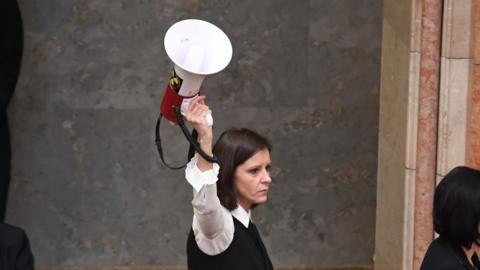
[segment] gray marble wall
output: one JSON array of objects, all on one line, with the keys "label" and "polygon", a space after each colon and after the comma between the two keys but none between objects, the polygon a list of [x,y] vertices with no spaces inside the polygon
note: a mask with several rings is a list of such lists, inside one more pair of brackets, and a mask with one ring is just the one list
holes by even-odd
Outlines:
[{"label": "gray marble wall", "polygon": [[[228,127],[243,126],[255,129],[269,137],[273,143],[272,159],[274,163],[270,201],[252,213],[275,265],[372,265],[374,240],[378,112],[382,0],[266,0],[262,1],[176,0],[117,0],[19,0],[25,27],[25,50],[20,80],[9,110],[13,141],[13,174],[7,217],[8,222],[22,226],[29,234],[38,265],[185,265],[185,243],[191,220],[191,189],[183,179],[183,171],[170,171],[162,166],[153,144],[153,130],[159,106],[172,66],[163,49],[164,32],[176,21],[188,18],[199,18],[215,23],[225,31],[232,41],[234,53],[231,63],[223,72],[207,78],[202,89],[214,111],[216,135]],[[163,133],[167,145],[166,154],[171,162],[184,162],[187,146],[177,127],[165,125]]]}]

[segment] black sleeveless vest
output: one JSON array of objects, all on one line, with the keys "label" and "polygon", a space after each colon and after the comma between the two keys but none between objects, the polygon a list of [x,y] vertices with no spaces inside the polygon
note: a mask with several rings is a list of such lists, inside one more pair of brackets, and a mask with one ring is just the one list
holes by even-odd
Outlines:
[{"label": "black sleeveless vest", "polygon": [[217,255],[212,256],[208,255],[201,251],[196,242],[194,234],[191,228],[187,242],[187,261],[189,270],[274,270],[266,250],[255,225],[251,221],[247,229],[233,216],[235,232],[232,242],[228,248],[223,252]]}]

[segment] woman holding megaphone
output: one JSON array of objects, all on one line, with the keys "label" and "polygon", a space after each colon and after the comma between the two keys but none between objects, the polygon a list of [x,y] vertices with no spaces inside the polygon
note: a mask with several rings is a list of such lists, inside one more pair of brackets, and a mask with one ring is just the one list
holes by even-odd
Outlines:
[{"label": "woman holding megaphone", "polygon": [[198,142],[202,150],[209,155],[213,155],[217,157],[219,164],[209,162],[199,155],[194,156],[188,164],[185,172],[188,183],[193,187],[194,193],[192,203],[194,212],[192,226],[187,242],[187,248],[188,270],[203,269],[254,270],[259,269],[269,270],[273,268],[267,252],[256,227],[252,222],[250,218],[252,208],[267,201],[269,186],[272,180],[269,171],[271,161],[270,156],[271,145],[264,137],[249,129],[230,129],[222,133],[218,140],[213,147],[213,136],[212,127],[206,123],[205,117],[212,112],[205,102],[205,96],[200,96],[191,102],[184,118],[192,124],[193,128],[198,132]]}]

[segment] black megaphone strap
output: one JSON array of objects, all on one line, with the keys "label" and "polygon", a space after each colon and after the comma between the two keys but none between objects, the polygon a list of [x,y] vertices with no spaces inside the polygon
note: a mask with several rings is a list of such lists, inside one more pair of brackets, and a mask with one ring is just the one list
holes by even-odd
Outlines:
[{"label": "black megaphone strap", "polygon": [[[180,111],[180,107],[176,106],[175,105],[174,109],[175,113],[176,111],[177,121],[182,131],[187,139],[190,143],[190,147],[193,147],[195,151],[199,153],[204,159],[211,163],[219,163],[218,159],[214,156],[210,156],[203,151],[199,145],[197,141],[197,137],[198,135],[196,131],[194,130],[191,136],[184,122],[184,120],[183,116]],[[192,158],[194,153],[190,148],[189,153],[189,155],[192,154]]]},{"label": "black megaphone strap", "polygon": [[203,151],[198,144],[197,139],[199,134],[193,129],[191,136],[184,122],[183,116],[181,115],[180,110],[176,105],[173,110],[176,112],[177,120],[179,126],[190,144],[189,148],[187,161],[184,165],[180,166],[174,166],[167,164],[164,157],[161,139],[160,130],[161,120],[163,117],[161,114],[157,120],[155,130],[155,143],[160,157],[162,162],[166,167],[170,169],[175,170],[181,169],[186,167],[186,163],[194,156],[196,150],[204,159],[212,163],[218,163],[218,159],[214,156],[210,156]]}]

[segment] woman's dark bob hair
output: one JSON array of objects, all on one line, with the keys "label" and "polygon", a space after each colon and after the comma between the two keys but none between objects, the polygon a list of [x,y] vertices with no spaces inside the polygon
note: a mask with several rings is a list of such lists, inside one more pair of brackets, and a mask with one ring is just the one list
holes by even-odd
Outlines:
[{"label": "woman's dark bob hair", "polygon": [[470,168],[461,166],[453,169],[444,177],[435,190],[433,211],[434,225],[434,229],[440,236],[456,246],[462,246],[466,248],[471,248],[473,241],[480,246],[480,171]]},{"label": "woman's dark bob hair", "polygon": [[213,149],[214,155],[218,158],[220,167],[219,178],[217,182],[217,194],[222,205],[226,208],[230,210],[237,208],[237,197],[234,188],[234,176],[236,168],[258,152],[265,149],[271,151],[271,146],[268,140],[254,131],[243,128],[241,129],[231,129],[227,130],[221,134]]}]

